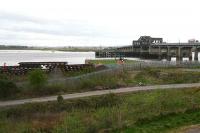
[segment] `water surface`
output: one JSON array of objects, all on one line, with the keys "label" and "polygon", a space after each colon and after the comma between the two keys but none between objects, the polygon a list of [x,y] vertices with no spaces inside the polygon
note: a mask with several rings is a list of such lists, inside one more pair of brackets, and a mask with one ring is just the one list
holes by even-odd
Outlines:
[{"label": "water surface", "polygon": [[95,57],[95,53],[93,52],[71,52],[55,51],[51,51],[33,50],[0,50],[0,66],[4,65],[5,62],[7,66],[8,65],[18,65],[19,62],[35,62],[42,61],[40,62],[51,61],[61,61],[68,62],[68,64],[81,64],[85,63],[85,59],[94,59]]}]

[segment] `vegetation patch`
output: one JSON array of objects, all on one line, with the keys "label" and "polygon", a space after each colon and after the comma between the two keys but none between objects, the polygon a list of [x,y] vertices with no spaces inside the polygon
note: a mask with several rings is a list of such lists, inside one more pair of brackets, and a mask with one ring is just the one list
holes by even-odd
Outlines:
[{"label": "vegetation patch", "polygon": [[184,113],[180,113],[178,114],[174,113],[164,116],[162,116],[156,117],[150,120],[146,119],[142,120],[143,121],[138,121],[133,128],[124,129],[126,130],[123,132],[130,133],[136,133],[140,132],[151,133],[158,133],[163,132],[163,133],[167,132],[171,133],[174,131],[178,132],[176,129],[181,127],[184,126],[196,124],[199,124],[200,122],[200,110],[195,110],[191,111],[187,111]]},{"label": "vegetation patch", "polygon": [[151,68],[147,68],[136,75],[132,81],[132,84],[139,83],[141,82],[142,83],[145,85],[160,84],[170,84],[187,83],[196,83],[200,81],[200,72],[184,71],[176,69],[165,69]]},{"label": "vegetation patch", "polygon": [[[13,128],[16,132],[55,132],[55,133],[67,131],[71,133],[81,132],[79,133],[98,132],[150,132],[154,133],[162,131],[162,132],[166,132],[182,126],[191,125],[200,123],[200,88],[190,88],[192,89],[173,90],[175,89],[167,90],[157,90],[145,92],[140,92],[122,95],[111,94],[102,96],[92,97],[70,100],[64,100],[61,102],[56,102],[40,103],[21,105],[16,107],[4,108],[0,108],[0,132],[12,132]],[[37,124],[40,120],[46,124]]]},{"label": "vegetation patch", "polygon": [[[106,65],[111,64],[117,64],[118,59],[106,59],[104,60],[89,60],[89,63],[96,64],[102,64]],[[131,60],[129,60],[125,59],[124,62],[126,64],[134,63],[137,61]]]},{"label": "vegetation patch", "polygon": [[[186,71],[179,69],[169,68],[165,69],[157,68],[148,68],[141,71],[128,71],[124,69],[113,69],[112,71],[100,72],[95,73],[86,75],[82,75],[64,80],[60,82],[47,82],[47,75],[40,71],[36,70],[29,74],[29,84],[25,84],[18,88],[19,92],[17,93],[12,92],[12,99],[21,98],[25,98],[42,96],[49,95],[55,95],[67,93],[81,92],[97,90],[113,89],[123,87],[137,86],[141,86],[161,84],[167,84],[190,83],[196,83],[200,81],[200,72],[192,71]],[[73,73],[72,71],[71,75],[78,75],[82,73]],[[94,70],[85,70],[84,73],[86,73]],[[7,80],[10,78],[6,78]],[[6,97],[9,99],[10,97]]]},{"label": "vegetation patch", "polygon": [[37,90],[38,90],[44,87],[47,82],[47,78],[45,74],[42,70],[38,69],[34,70],[29,73],[29,82],[32,87]]},{"label": "vegetation patch", "polygon": [[63,74],[67,77],[71,77],[78,76],[90,73],[94,72],[97,70],[94,68],[84,68],[84,69],[77,71],[68,71]]},{"label": "vegetation patch", "polygon": [[11,96],[14,95],[18,93],[19,91],[19,90],[14,82],[10,81],[6,76],[2,75],[0,75],[0,99],[5,99],[9,97],[13,97]]}]

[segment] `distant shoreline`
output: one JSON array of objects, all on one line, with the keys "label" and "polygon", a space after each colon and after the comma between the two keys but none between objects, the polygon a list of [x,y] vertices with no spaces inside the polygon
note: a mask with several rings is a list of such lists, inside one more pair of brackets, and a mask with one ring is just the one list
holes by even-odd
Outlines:
[{"label": "distant shoreline", "polygon": [[74,52],[94,52],[102,49],[103,48],[97,47],[36,47],[20,46],[12,46],[0,45],[0,50],[52,50],[59,51]]}]

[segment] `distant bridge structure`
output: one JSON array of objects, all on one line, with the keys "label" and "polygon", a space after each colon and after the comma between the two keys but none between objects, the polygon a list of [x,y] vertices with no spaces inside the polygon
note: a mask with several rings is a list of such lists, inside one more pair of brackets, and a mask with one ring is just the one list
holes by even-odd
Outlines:
[{"label": "distant bridge structure", "polygon": [[200,51],[200,43],[197,41],[193,40],[186,43],[179,43],[181,42],[175,43],[169,43],[163,42],[163,38],[153,38],[149,36],[141,36],[138,40],[134,40],[132,43],[132,45],[114,48],[110,48],[104,49],[100,51],[96,51],[96,57],[99,58],[119,57],[123,56],[124,57],[135,57],[147,59],[158,59],[160,60],[165,59],[169,61],[170,61],[172,57],[176,57],[176,61],[182,61],[184,57],[185,58],[189,58],[190,61],[192,61],[192,52],[194,52],[194,60],[197,61],[198,61],[198,54]]}]

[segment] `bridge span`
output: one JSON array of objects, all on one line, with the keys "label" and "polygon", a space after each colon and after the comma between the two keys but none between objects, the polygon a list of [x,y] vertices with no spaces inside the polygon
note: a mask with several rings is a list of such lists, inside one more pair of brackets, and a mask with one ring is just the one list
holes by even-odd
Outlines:
[{"label": "bridge span", "polygon": [[169,43],[163,42],[163,38],[153,38],[149,36],[141,36],[138,40],[134,40],[132,43],[132,45],[120,47],[103,49],[104,50],[98,51],[96,53],[96,57],[98,58],[117,57],[135,57],[147,59],[160,59],[158,60],[167,59],[169,62],[173,56],[174,57],[176,58],[176,61],[182,61],[184,57],[185,58],[189,58],[190,61],[192,61],[192,52],[194,52],[194,60],[197,61],[198,61],[198,54],[200,51],[200,42],[195,40],[189,41],[186,43],[179,43],[181,42],[175,43]]}]

